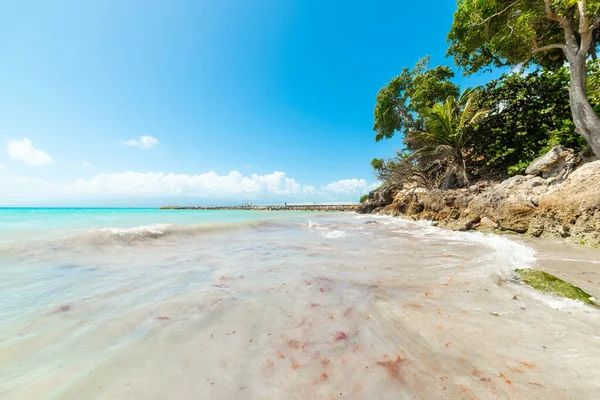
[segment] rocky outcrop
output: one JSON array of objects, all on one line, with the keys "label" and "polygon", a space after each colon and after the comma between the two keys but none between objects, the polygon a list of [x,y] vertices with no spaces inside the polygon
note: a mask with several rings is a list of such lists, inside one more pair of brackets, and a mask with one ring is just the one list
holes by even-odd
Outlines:
[{"label": "rocky outcrop", "polygon": [[568,149],[562,146],[556,146],[544,155],[536,159],[530,164],[525,173],[528,175],[540,175],[544,178],[557,177],[561,178],[565,176],[575,167],[578,161],[577,157],[572,149]]},{"label": "rocky outcrop", "polygon": [[360,205],[360,213],[370,213],[380,211],[384,207],[392,203],[394,198],[394,188],[385,187],[370,192],[368,196],[367,200]]},{"label": "rocky outcrop", "polygon": [[600,160],[585,164],[576,170],[563,182],[550,188],[540,199],[538,210],[530,225],[529,233],[534,236],[555,236],[568,237],[575,241],[600,245]]},{"label": "rocky outcrop", "polygon": [[[542,157],[534,162],[528,170],[529,176],[516,176],[497,184],[478,184],[467,189],[449,190],[441,190],[405,189],[396,191],[391,202],[382,208],[375,210],[385,214],[410,216],[415,219],[433,220],[435,225],[456,230],[499,230],[527,234],[533,236],[562,237],[579,243],[600,247],[600,161],[588,163],[571,172],[578,160],[572,151],[559,147],[552,150],[550,155]],[[376,193],[372,198],[380,198]]]}]

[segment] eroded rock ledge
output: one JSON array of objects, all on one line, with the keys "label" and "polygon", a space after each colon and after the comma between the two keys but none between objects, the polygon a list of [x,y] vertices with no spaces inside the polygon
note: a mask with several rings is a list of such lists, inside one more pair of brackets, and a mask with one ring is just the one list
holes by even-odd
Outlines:
[{"label": "eroded rock ledge", "polygon": [[527,171],[530,175],[513,177],[500,183],[481,182],[467,189],[445,190],[404,189],[395,191],[389,188],[379,189],[371,193],[368,200],[361,206],[361,212],[408,216],[420,220],[431,220],[438,226],[455,230],[495,230],[520,233],[536,237],[563,237],[577,243],[600,248],[600,161],[587,163],[574,170],[576,158],[570,150],[558,146],[546,155],[535,161]]}]

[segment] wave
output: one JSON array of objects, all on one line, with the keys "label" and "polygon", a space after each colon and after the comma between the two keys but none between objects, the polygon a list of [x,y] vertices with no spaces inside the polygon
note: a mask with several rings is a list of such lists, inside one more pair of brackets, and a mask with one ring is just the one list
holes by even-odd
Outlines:
[{"label": "wave", "polygon": [[339,225],[333,224],[320,224],[313,221],[309,220],[306,226],[307,228],[315,230],[323,237],[331,239],[336,239],[345,237],[350,235],[350,232],[346,226],[344,230]]},{"label": "wave", "polygon": [[0,255],[19,259],[54,254],[58,252],[82,251],[83,252],[98,249],[114,247],[141,246],[170,237],[181,238],[215,234],[243,229],[260,229],[267,228],[276,224],[268,221],[245,221],[238,223],[206,223],[189,225],[167,224],[153,224],[127,228],[107,227],[95,229],[84,232],[57,232],[50,237],[40,239],[22,240],[0,243]]},{"label": "wave", "polygon": [[260,229],[279,225],[271,221],[248,221],[233,223],[206,223],[186,225],[172,224],[157,224],[145,225],[129,228],[120,228],[110,227],[93,230],[86,233],[73,236],[68,240],[79,242],[87,242],[91,244],[131,244],[159,239],[169,236],[192,236],[212,234],[228,231],[233,231],[243,229]]},{"label": "wave", "polygon": [[380,223],[392,232],[402,234],[407,238],[442,243],[460,243],[464,245],[479,246],[490,249],[487,253],[474,258],[470,263],[469,273],[477,275],[485,279],[492,277],[498,277],[504,281],[514,279],[514,269],[533,268],[537,261],[537,255],[535,250],[526,244],[515,241],[506,236],[477,232],[464,232],[447,230],[433,226],[431,221],[422,220],[416,221],[388,216],[376,216]]},{"label": "wave", "polygon": [[132,240],[142,240],[148,238],[158,238],[172,232],[176,226],[175,224],[151,224],[153,225],[142,226],[131,228],[114,228],[112,227],[99,229],[95,234],[103,238],[129,241]]}]

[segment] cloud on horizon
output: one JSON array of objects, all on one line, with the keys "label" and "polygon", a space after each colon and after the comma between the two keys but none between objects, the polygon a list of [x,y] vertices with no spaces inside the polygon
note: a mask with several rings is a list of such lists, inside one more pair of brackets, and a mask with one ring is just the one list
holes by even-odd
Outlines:
[{"label": "cloud on horizon", "polygon": [[54,164],[54,159],[44,152],[34,147],[30,139],[26,138],[22,138],[21,140],[9,141],[6,150],[10,157],[23,162],[29,165],[36,166],[45,166]]},{"label": "cloud on horizon", "polygon": [[155,146],[160,143],[159,140],[151,136],[145,135],[141,135],[143,136],[139,136],[138,140],[131,139],[126,141],[120,141],[119,143],[126,146],[137,147],[142,148],[149,149]]},{"label": "cloud on horizon", "polygon": [[123,202],[156,206],[165,203],[186,205],[195,204],[239,204],[249,201],[256,203],[283,202],[311,203],[316,202],[357,202],[360,195],[365,194],[377,186],[362,179],[349,179],[332,182],[319,188],[311,185],[303,185],[279,171],[264,175],[255,174],[246,176],[237,171],[233,171],[226,175],[209,172],[197,175],[165,173],[144,173],[129,171],[110,174],[100,173],[89,179],[78,179],[71,183],[64,184],[32,178],[16,177],[6,174],[0,175],[0,185],[9,189],[0,195],[0,205],[51,205],[61,204],[71,206],[83,204],[107,205]]}]

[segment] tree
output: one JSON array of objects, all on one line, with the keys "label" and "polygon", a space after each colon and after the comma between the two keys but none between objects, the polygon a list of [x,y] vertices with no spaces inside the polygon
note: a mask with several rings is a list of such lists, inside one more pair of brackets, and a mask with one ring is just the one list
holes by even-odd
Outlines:
[{"label": "tree", "polygon": [[448,167],[440,187],[447,188],[468,186],[471,182],[471,176],[468,165],[469,158],[472,153],[471,132],[469,128],[475,125],[487,114],[488,110],[478,108],[477,101],[478,90],[466,90],[460,98],[448,97],[444,103],[437,103],[428,109],[422,110],[424,121],[424,129],[410,133],[405,140],[410,147],[418,149],[410,156],[426,163],[430,160],[444,162]]},{"label": "tree", "polygon": [[428,69],[429,57],[420,60],[413,69],[404,68],[400,74],[378,92],[374,114],[375,121],[373,128],[376,133],[376,140],[388,139],[393,137],[396,132],[404,133],[422,128],[422,120],[419,116],[419,111],[432,106],[436,103],[444,101],[448,96],[458,96],[459,88],[449,80],[455,76],[448,66],[439,66],[432,69]]},{"label": "tree", "polygon": [[448,37],[450,44],[448,54],[454,56],[456,62],[468,74],[489,66],[502,66],[534,63],[543,67],[557,68],[563,65],[565,61],[569,64],[570,78],[569,93],[571,110],[577,132],[585,138],[594,154],[600,157],[600,119],[586,97],[587,79],[586,61],[589,55],[595,58],[599,35],[600,21],[600,0],[459,0],[452,27]]},{"label": "tree", "polygon": [[443,177],[446,167],[441,160],[426,160],[429,162],[422,162],[413,155],[413,152],[407,150],[397,151],[395,157],[388,159],[373,159],[371,164],[378,180],[384,182],[385,187],[400,188],[410,186],[431,189],[438,187],[442,177]]}]

